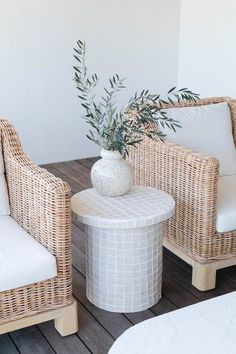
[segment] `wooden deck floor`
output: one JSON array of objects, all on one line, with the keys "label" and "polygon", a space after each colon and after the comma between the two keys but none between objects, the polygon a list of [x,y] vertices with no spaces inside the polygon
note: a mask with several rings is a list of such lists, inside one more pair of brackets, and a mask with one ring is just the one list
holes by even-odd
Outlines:
[{"label": "wooden deck floor", "polygon": [[[78,302],[80,329],[78,333],[63,339],[55,330],[52,321],[20,330],[0,336],[0,354],[14,354],[18,353],[27,354],[49,354],[53,353],[64,354],[86,354],[90,353],[99,354],[106,354],[114,341],[119,336],[132,325],[149,318],[217,296],[236,290],[236,267],[232,267],[224,270],[217,271],[217,286],[215,290],[203,293],[198,291],[191,286],[191,268],[168,251],[164,251],[163,294],[162,298],[159,303],[148,310],[142,312],[129,314],[120,314],[110,313],[99,309],[92,305],[87,299],[85,293],[85,258],[84,247],[85,235],[81,225],[73,223],[72,227],[73,237],[73,283],[74,295]],[[46,165],[44,167],[57,176],[68,182],[72,189],[73,194],[91,186],[89,176],[91,167],[96,159],[84,159],[80,160]]]}]

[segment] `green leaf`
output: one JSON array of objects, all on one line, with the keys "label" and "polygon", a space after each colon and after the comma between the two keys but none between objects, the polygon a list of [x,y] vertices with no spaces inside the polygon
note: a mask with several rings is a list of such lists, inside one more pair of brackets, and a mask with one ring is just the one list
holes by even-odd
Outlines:
[{"label": "green leaf", "polygon": [[81,73],[81,71],[78,67],[74,66],[73,65],[74,70],[80,73]]},{"label": "green leaf", "polygon": [[174,105],[174,101],[169,97],[168,98],[169,102],[173,105]]},{"label": "green leaf", "polygon": [[84,89],[78,86],[77,85],[77,89],[82,92],[85,92]]},{"label": "green leaf", "polygon": [[80,58],[75,55],[73,55],[76,60],[80,62],[81,62]]},{"label": "green leaf", "polygon": [[93,140],[87,133],[86,136],[89,140],[93,141]]},{"label": "green leaf", "polygon": [[176,87],[171,88],[168,92],[168,94],[169,94],[175,90],[176,90]]},{"label": "green leaf", "polygon": [[88,110],[89,110],[89,108],[86,104],[82,103],[81,104],[82,106]]},{"label": "green leaf", "polygon": [[162,99],[160,99],[160,102],[164,104],[167,104],[168,106],[168,102]]},{"label": "green leaf", "polygon": [[109,79],[111,87],[114,88],[114,87],[113,83],[111,79]]}]

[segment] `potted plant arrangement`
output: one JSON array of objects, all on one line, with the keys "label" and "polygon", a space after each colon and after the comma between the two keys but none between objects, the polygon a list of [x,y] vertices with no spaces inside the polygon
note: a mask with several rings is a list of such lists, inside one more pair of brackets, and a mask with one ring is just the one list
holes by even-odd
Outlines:
[{"label": "potted plant arrangement", "polygon": [[86,42],[79,40],[76,48],[74,48],[77,65],[74,66],[76,87],[79,91],[78,96],[85,111],[84,118],[90,127],[86,137],[101,147],[101,159],[94,164],[91,171],[91,178],[93,186],[97,191],[106,196],[118,196],[126,193],[131,189],[133,182],[133,176],[131,167],[124,157],[128,152],[128,146],[136,146],[142,142],[145,136],[153,140],[163,139],[165,135],[157,128],[160,126],[166,126],[174,130],[179,127],[178,122],[168,117],[165,105],[184,100],[189,101],[194,101],[199,98],[199,95],[192,92],[187,88],[183,88],[178,90],[174,87],[169,90],[165,98],[159,94],[151,94],[148,90],[144,90],[139,94],[135,94],[122,109],[118,110],[115,100],[117,93],[124,88],[124,80],[116,73],[109,81],[109,87],[104,89],[104,94],[99,101],[96,96],[95,89],[98,82],[98,77],[96,73],[90,75],[87,70],[86,61]]}]

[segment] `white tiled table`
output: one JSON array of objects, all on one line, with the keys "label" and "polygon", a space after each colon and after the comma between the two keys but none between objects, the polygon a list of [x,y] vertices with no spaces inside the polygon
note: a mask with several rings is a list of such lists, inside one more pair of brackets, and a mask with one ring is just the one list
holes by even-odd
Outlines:
[{"label": "white tiled table", "polygon": [[72,201],[73,218],[86,225],[87,238],[86,253],[86,290],[88,299],[95,305],[105,310],[116,312],[134,312],[144,310],[154,305],[161,298],[162,268],[162,245],[161,222],[172,216],[174,209],[174,199],[166,193],[149,187],[139,187],[135,186],[129,193],[119,197],[104,197],[93,189],[88,189],[73,196]]}]

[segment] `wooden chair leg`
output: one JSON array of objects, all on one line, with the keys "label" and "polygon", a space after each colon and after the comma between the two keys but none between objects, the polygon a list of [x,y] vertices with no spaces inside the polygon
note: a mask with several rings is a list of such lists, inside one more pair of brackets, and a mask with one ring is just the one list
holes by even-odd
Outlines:
[{"label": "wooden chair leg", "polygon": [[215,288],[216,284],[216,270],[217,270],[215,262],[207,263],[203,264],[196,261],[195,260],[192,264],[193,271],[192,272],[192,285],[201,291],[205,291],[210,290]]},{"label": "wooden chair leg", "polygon": [[78,319],[77,302],[74,300],[72,304],[69,305],[62,308],[61,308],[59,317],[55,318],[54,323],[56,329],[61,335],[62,336],[66,336],[77,332],[78,330]]}]

